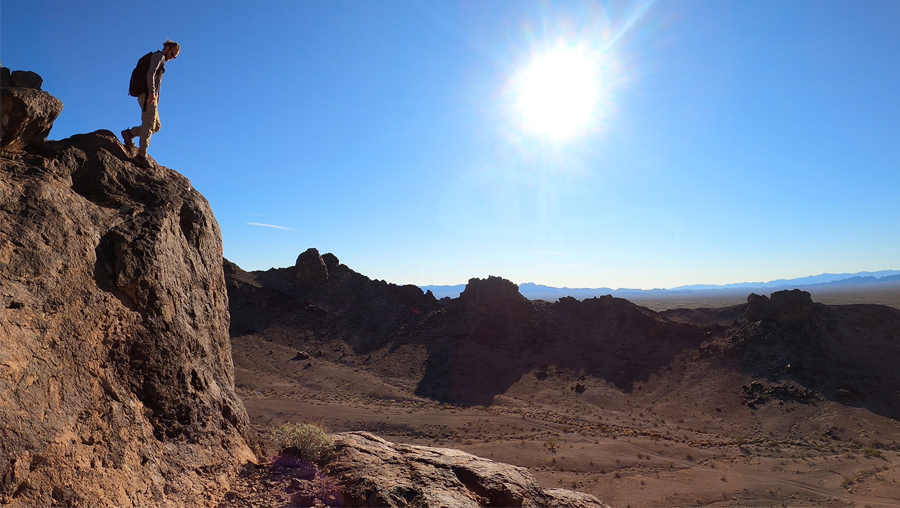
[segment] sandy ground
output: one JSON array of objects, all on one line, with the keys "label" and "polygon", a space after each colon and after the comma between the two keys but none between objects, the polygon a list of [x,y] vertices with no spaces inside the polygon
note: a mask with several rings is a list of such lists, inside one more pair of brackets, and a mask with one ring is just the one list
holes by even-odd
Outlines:
[{"label": "sandy ground", "polygon": [[[525,375],[489,407],[455,407],[416,397],[410,379],[383,379],[352,366],[323,359],[293,360],[296,350],[248,335],[233,340],[236,383],[255,429],[264,435],[281,423],[320,419],[331,431],[368,430],[393,441],[456,448],[494,460],[529,467],[543,486],[565,488],[591,493],[615,507],[748,506],[825,506],[898,507],[900,498],[900,422],[857,408],[819,399],[811,403],[771,402],[754,411],[742,404],[736,388],[746,381],[730,369],[678,364],[627,392],[590,377],[580,382],[576,373],[550,371],[549,376]],[[571,390],[576,381],[586,386],[581,394]]]}]

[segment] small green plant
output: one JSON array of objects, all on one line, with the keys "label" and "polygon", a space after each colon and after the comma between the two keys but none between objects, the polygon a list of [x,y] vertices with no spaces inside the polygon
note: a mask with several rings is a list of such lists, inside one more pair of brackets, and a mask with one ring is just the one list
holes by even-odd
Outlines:
[{"label": "small green plant", "polygon": [[282,425],[272,431],[269,437],[271,441],[276,447],[280,456],[290,456],[305,462],[320,464],[327,462],[332,456],[335,450],[335,446],[332,440],[327,434],[322,424],[318,422],[308,422],[306,423],[290,423]]},{"label": "small green plant", "polygon": [[734,437],[735,444],[739,447],[745,446],[746,442],[746,438],[747,437],[742,434],[736,434]]},{"label": "small green plant", "polygon": [[866,458],[883,458],[881,452],[876,448],[872,446],[867,446],[860,449]]},{"label": "small green plant", "polygon": [[558,445],[556,440],[551,438],[546,443],[547,447],[550,451],[555,453],[556,449]]}]

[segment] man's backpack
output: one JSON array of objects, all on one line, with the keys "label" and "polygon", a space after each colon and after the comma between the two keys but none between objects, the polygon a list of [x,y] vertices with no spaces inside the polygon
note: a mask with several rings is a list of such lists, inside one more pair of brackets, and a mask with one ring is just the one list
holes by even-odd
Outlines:
[{"label": "man's backpack", "polygon": [[132,73],[129,88],[129,96],[137,97],[148,92],[147,77],[149,70],[151,57],[154,52],[150,52],[139,59],[135,68]]}]

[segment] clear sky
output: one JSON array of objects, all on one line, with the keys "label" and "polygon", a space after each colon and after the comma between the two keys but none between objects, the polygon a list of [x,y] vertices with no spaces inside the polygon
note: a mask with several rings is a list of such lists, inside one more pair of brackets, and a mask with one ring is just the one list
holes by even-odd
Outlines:
[{"label": "clear sky", "polygon": [[209,201],[222,229],[225,256],[247,270],[291,266],[300,252],[314,246],[369,277],[400,284],[455,284],[490,275],[553,286],[650,288],[772,280],[818,274],[899,269],[900,260],[900,1],[801,0],[576,2],[383,0],[169,2],[5,0],[0,5],[0,61],[13,70],[33,70],[44,78],[44,88],[66,104],[49,137],[53,140],[105,128],[117,133],[139,123],[139,109],[126,87],[136,59],[171,38],[183,46],[180,56],[167,64],[160,101],[161,128],[148,151],[159,163],[183,173]]}]

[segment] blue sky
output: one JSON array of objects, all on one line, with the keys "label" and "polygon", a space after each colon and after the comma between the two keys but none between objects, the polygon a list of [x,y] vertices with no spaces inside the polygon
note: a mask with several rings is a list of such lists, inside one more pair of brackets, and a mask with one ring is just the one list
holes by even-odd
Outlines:
[{"label": "blue sky", "polygon": [[[135,60],[170,38],[182,44],[182,54],[167,65],[160,104],[162,127],[148,150],[157,161],[184,174],[209,201],[222,229],[225,256],[247,270],[289,266],[309,246],[331,253],[361,274],[399,284],[455,284],[490,275],[554,286],[650,288],[772,280],[817,274],[900,269],[900,12],[900,2],[807,0],[574,2],[387,0],[383,1],[135,2],[4,0],[0,6],[0,59],[6,68],[36,71],[65,107],[50,136],[52,140],[105,128],[117,133],[139,122],[139,110],[126,89]],[[582,116],[559,118],[567,133],[544,132],[522,97],[536,79],[557,78],[555,86],[577,85],[583,70],[589,93],[582,99],[578,88],[547,89],[551,115],[570,107]],[[540,64],[559,54],[576,55],[574,76]]]}]

